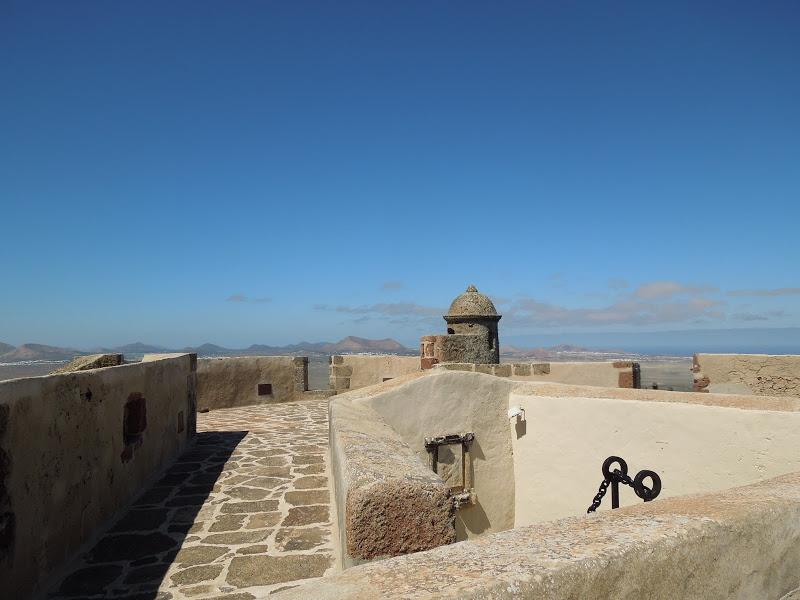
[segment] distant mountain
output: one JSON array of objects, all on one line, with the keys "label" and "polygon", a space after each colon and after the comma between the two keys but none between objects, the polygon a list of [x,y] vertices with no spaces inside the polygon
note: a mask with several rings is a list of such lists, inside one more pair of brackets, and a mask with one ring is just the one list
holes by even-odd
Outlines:
[{"label": "distant mountain", "polygon": [[188,352],[194,352],[201,356],[228,356],[238,351],[233,350],[209,343],[205,343],[195,348],[189,347],[184,348],[183,351]]},{"label": "distant mountain", "polygon": [[259,344],[254,344],[245,349],[237,350],[224,348],[213,344],[207,344],[194,348],[188,348],[184,350],[196,352],[201,356],[242,355],[320,355],[366,353],[416,354],[415,350],[407,348],[395,340],[389,339],[374,340],[349,336],[337,342],[304,342],[282,346],[274,346]]},{"label": "distant mountain", "polygon": [[88,354],[75,349],[49,346],[45,345],[31,343],[20,346],[0,355],[0,362],[13,362],[35,360],[69,360],[77,356]]},{"label": "distant mountain", "polygon": [[378,340],[373,340],[351,336],[348,336],[338,342],[324,345],[324,351],[334,354],[356,353],[369,352],[388,352],[392,353],[409,352],[410,350],[398,342],[389,338]]},{"label": "distant mountain", "polygon": [[[179,350],[138,342],[112,348],[101,348],[93,351],[103,353],[120,353],[131,356],[153,353],[178,352],[194,352],[201,356],[282,355],[317,355],[368,353],[416,354],[416,351],[405,347],[393,339],[374,340],[349,336],[337,342],[319,342],[315,343],[305,342],[283,346],[274,346],[255,344],[245,349],[232,349],[209,343],[194,347],[186,347]],[[86,355],[91,353],[68,348],[63,348],[34,344],[26,344],[17,348],[7,344],[0,344],[0,362],[12,362],[32,360],[70,360],[77,356]]]},{"label": "distant mountain", "polygon": [[145,344],[141,342],[137,342],[113,348],[109,350],[112,352],[127,354],[125,353],[133,354],[156,353],[170,352],[167,348],[161,346]]}]

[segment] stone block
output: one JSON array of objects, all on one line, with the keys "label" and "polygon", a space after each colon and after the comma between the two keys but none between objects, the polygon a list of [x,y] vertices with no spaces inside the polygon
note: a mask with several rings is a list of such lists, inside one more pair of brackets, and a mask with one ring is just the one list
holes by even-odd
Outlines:
[{"label": "stone block", "polygon": [[346,529],[347,551],[350,556],[362,560],[412,553],[455,542],[454,512],[455,508],[448,490],[442,485],[423,484],[399,479],[379,482],[372,486],[348,490],[346,502]]},{"label": "stone block", "polygon": [[618,388],[634,388],[634,378],[632,372],[620,372],[618,376]]},{"label": "stone block", "polygon": [[353,367],[348,365],[342,365],[338,366],[331,366],[331,374],[336,377],[351,377],[353,372]]},{"label": "stone block", "polygon": [[532,364],[533,374],[536,375],[546,375],[550,374],[550,363],[535,363],[537,364]]},{"label": "stone block", "polygon": [[339,365],[343,364],[344,360],[344,357],[340,355],[334,355],[330,357],[331,360],[333,365]]},{"label": "stone block", "polygon": [[474,368],[474,372],[489,374],[494,374],[494,365],[486,364],[476,364]]},{"label": "stone block", "polygon": [[532,371],[531,364],[527,363],[514,363],[513,366],[513,374],[516,376],[530,376]]},{"label": "stone block", "polygon": [[494,375],[502,377],[510,377],[512,373],[512,366],[509,364],[498,364],[494,366]]},{"label": "stone block", "polygon": [[350,386],[350,377],[337,377],[335,376],[330,378],[330,383],[333,390],[338,391],[349,390]]},{"label": "stone block", "polygon": [[633,363],[630,361],[614,361],[612,364],[613,368],[617,369],[626,368],[631,368]]},{"label": "stone block", "polygon": [[120,365],[124,362],[122,354],[111,353],[113,354],[96,354],[85,356],[76,357],[67,364],[51,372],[50,374],[59,374]]},{"label": "stone block", "polygon": [[439,365],[439,367],[446,370],[461,371],[473,371],[475,366],[474,364],[470,363],[443,363]]},{"label": "stone block", "polygon": [[433,368],[438,363],[438,359],[430,357],[421,358],[421,369],[425,370]]}]

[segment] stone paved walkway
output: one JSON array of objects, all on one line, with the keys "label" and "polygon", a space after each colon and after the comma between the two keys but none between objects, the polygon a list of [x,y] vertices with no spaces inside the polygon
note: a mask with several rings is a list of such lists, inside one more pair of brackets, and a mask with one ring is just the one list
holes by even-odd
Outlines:
[{"label": "stone paved walkway", "polygon": [[220,410],[198,415],[197,445],[185,452],[157,483],[138,498],[130,511],[88,552],[51,598],[113,598],[129,600],[154,600],[205,599],[250,600],[290,586],[302,579],[323,576],[333,565],[332,531],[327,466],[327,399],[301,402]]}]

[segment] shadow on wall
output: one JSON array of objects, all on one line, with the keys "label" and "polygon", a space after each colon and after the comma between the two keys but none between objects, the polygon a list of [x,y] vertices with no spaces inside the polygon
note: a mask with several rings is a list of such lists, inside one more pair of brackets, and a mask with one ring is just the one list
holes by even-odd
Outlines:
[{"label": "shadow on wall", "polygon": [[[460,541],[467,539],[467,532],[475,535],[483,533],[491,527],[491,523],[484,509],[480,503],[480,498],[479,496],[476,504],[462,506],[457,510],[455,519],[456,539]],[[474,465],[477,460],[485,461],[486,457],[477,438],[470,445],[470,452],[472,456],[471,467],[471,480],[475,481]]]},{"label": "shadow on wall", "polygon": [[[195,446],[184,452],[156,484],[139,496],[132,506],[81,560],[78,568],[64,579],[51,598],[81,598],[106,597],[113,592],[117,594],[134,594],[137,600],[157,599],[158,588],[175,558],[195,519],[223,469],[225,463],[247,432],[207,432],[195,434]],[[210,552],[227,552],[225,548],[207,546]],[[207,557],[209,562],[218,556]]]}]

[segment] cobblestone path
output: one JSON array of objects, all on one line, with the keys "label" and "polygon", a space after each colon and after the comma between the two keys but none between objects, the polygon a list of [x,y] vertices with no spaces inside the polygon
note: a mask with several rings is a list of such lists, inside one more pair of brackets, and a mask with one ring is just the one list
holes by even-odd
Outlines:
[{"label": "cobblestone path", "polygon": [[327,399],[220,410],[198,415],[197,444],[185,452],[157,483],[138,498],[129,512],[88,552],[51,598],[113,598],[129,600],[164,600],[203,599],[250,600],[330,571],[333,563],[329,486],[326,471],[328,434],[327,425]]}]

